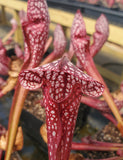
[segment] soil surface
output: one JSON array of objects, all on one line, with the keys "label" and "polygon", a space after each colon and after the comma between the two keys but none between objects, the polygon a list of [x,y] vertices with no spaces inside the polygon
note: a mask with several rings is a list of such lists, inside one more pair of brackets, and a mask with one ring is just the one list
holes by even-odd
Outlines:
[{"label": "soil surface", "polygon": [[[110,122],[109,122],[103,129],[95,134],[93,138],[94,139],[98,141],[106,142],[117,143],[123,143],[123,136],[122,138],[121,134],[115,126]],[[97,159],[101,158],[99,159],[103,158],[101,159],[108,158],[118,156],[116,153],[117,152],[112,151],[108,152],[104,151],[93,151],[89,152],[82,152],[83,154],[84,155],[89,158],[93,159]]]}]

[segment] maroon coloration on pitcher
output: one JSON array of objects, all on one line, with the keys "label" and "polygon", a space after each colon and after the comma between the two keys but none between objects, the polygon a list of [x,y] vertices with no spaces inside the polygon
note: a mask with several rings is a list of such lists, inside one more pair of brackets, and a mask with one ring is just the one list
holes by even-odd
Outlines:
[{"label": "maroon coloration on pitcher", "polygon": [[52,53],[49,54],[44,60],[41,64],[42,65],[52,62],[52,61],[57,59],[61,57],[62,56],[64,52],[66,47],[66,42],[67,44],[66,40],[63,30],[62,26],[58,24],[57,23],[54,33],[54,40],[53,44],[54,48],[52,52]]},{"label": "maroon coloration on pitcher", "polygon": [[71,60],[74,54],[74,51],[72,43],[70,41],[69,49],[67,53],[65,53],[66,55],[69,59],[70,60]]},{"label": "maroon coloration on pitcher", "polygon": [[[46,2],[43,0],[29,0],[28,3],[27,17],[20,21],[22,21],[22,27],[24,35],[25,43],[25,53],[24,64],[22,68],[22,69],[29,68],[33,68],[39,65],[41,60],[44,53],[44,48],[46,41],[48,37],[49,23],[49,19],[48,8]],[[21,15],[23,14],[22,12]]]},{"label": "maroon coloration on pitcher", "polygon": [[75,15],[72,27],[71,32],[71,38],[74,38],[80,36],[78,37],[83,37],[84,38],[85,37],[86,39],[86,29],[84,21],[82,16],[80,10],[77,10],[76,14]]},{"label": "maroon coloration on pitcher", "polygon": [[54,47],[54,51],[53,51],[56,56],[56,57],[60,57],[64,52],[66,47],[66,40],[63,30],[62,26],[59,24],[57,24],[54,32],[54,40],[53,45]]},{"label": "maroon coloration on pitcher", "polygon": [[81,66],[84,66],[85,71],[88,66],[88,62],[87,59],[88,59],[90,55],[89,53],[89,49],[90,39],[88,35],[87,37],[86,30],[86,29],[84,21],[80,11],[79,9],[76,14],[75,15],[75,16],[71,30],[71,40],[74,50],[75,53],[77,57],[81,64]]},{"label": "maroon coloration on pitcher", "polygon": [[[123,132],[123,123],[122,118],[118,109],[113,99],[107,86],[102,77],[98,71],[96,67],[92,57],[90,53],[91,53],[90,47],[90,41],[87,35],[86,34],[85,26],[82,15],[81,15],[80,11],[78,11],[75,16],[72,27],[71,32],[71,39],[75,53],[79,61],[79,62],[87,73],[95,79],[102,83],[104,85],[105,89],[103,95],[111,110],[115,117],[118,122],[118,125],[117,125],[121,133]],[[114,119],[112,119],[113,118],[108,116],[110,115],[105,114],[106,117],[111,118],[111,120],[112,121],[116,124],[116,120],[115,122]],[[103,27],[97,27],[97,30],[101,32]],[[98,22],[100,22],[99,24],[101,23],[100,19]],[[97,36],[98,38],[100,37],[98,36]],[[106,30],[107,32],[107,29]],[[100,41],[101,43],[101,40]]]},{"label": "maroon coloration on pitcher", "polygon": [[19,76],[19,80],[22,86],[28,89],[34,90],[42,86],[44,98],[43,100],[46,111],[46,117],[48,137],[48,145],[49,159],[52,160],[66,160],[68,159],[75,125],[79,106],[82,93],[91,96],[99,96],[102,94],[103,90],[103,85],[98,82],[92,79],[92,78],[85,74],[76,67],[65,57],[63,57],[63,58],[49,64],[43,65],[45,66],[34,68],[36,69],[21,72]]},{"label": "maroon coloration on pitcher", "polygon": [[[28,0],[27,17],[26,14],[23,12],[20,13],[22,26],[23,31],[24,35],[25,47],[25,52],[24,63],[21,69],[22,70],[37,67],[40,63],[41,60],[44,53],[44,50],[45,44],[47,40],[49,28],[49,19],[48,8],[45,0]],[[8,134],[7,147],[5,157],[6,160],[9,160],[11,155],[12,149],[14,145],[14,142],[20,117],[24,103],[24,101],[26,98],[28,91],[20,85],[20,84],[18,81],[14,94],[13,101],[10,112],[8,128]],[[22,18],[22,15],[24,15],[24,18]]]},{"label": "maroon coloration on pitcher", "polygon": [[76,68],[77,66],[80,70],[84,71],[84,67],[83,67],[78,59],[77,58],[76,64]]},{"label": "maroon coloration on pitcher", "polygon": [[96,32],[93,34],[93,43],[90,47],[90,53],[92,57],[96,55],[102,47],[107,40],[109,35],[109,25],[107,20],[105,16],[103,14],[97,19],[95,27]]},{"label": "maroon coloration on pitcher", "polygon": [[96,31],[93,35],[93,43],[90,47],[90,38],[87,36],[85,24],[82,16],[80,11],[78,10],[75,16],[72,27],[71,32],[71,41],[73,45],[74,49],[75,52],[78,59],[80,59],[79,62],[80,60],[82,64],[81,65],[86,67],[88,66],[87,61],[88,59],[90,62],[90,54],[92,57],[96,55],[106,41],[108,37],[109,31],[108,23],[106,17],[103,15],[100,16],[97,21],[95,27]]}]

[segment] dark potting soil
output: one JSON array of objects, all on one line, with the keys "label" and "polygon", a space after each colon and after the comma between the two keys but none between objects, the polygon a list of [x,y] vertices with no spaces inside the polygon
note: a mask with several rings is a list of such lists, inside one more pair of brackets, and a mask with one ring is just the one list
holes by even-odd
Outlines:
[{"label": "dark potting soil", "polygon": [[[98,141],[106,142],[115,143],[123,143],[123,136],[122,138],[121,134],[115,126],[110,122],[102,129],[103,130],[97,132],[93,137],[93,139],[97,140]],[[113,157],[117,156],[116,152],[114,151],[85,151],[87,152],[82,152],[84,156],[85,156],[92,159],[99,159],[99,158],[101,159]]]}]

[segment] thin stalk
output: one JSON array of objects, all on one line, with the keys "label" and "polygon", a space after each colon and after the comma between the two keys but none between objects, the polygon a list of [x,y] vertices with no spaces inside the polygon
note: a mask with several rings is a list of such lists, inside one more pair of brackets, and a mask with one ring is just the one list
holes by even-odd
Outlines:
[{"label": "thin stalk", "polygon": [[[100,111],[101,112],[107,113],[111,113],[111,111],[108,105],[105,100],[103,100],[95,98],[84,96],[82,96],[81,99],[81,103],[83,103],[91,107]],[[114,96],[113,98],[115,103],[116,104],[118,109],[120,112],[121,115],[122,113],[122,111],[120,111],[123,105],[123,100],[119,100],[115,99],[118,98]]]},{"label": "thin stalk", "polygon": [[115,118],[110,114],[106,113],[102,113],[102,115],[112,122],[117,128],[117,122]]},{"label": "thin stalk", "polygon": [[2,41],[3,43],[9,39],[15,32],[15,29],[12,29],[3,39]]},{"label": "thin stalk", "polygon": [[[118,156],[109,158],[99,159],[95,159],[98,160],[123,160],[123,157],[121,156]],[[96,160],[94,159],[90,159],[86,158],[85,160]]]},{"label": "thin stalk", "polygon": [[[12,106],[10,113],[9,121],[8,132],[9,130],[8,135],[9,135],[8,137],[7,152],[6,150],[5,160],[9,160],[11,155],[12,151],[16,136],[18,125],[20,117],[24,102],[28,93],[28,90],[20,86],[19,82],[16,88],[13,101]],[[11,127],[15,126],[14,127],[14,128]],[[18,99],[19,96],[19,101]],[[11,137],[11,142],[10,140]]]},{"label": "thin stalk", "polygon": [[[89,142],[97,145],[105,146],[114,147],[121,147],[122,149],[123,145],[122,143],[118,143],[104,142],[100,141],[91,139],[91,136],[89,141],[91,141]],[[88,138],[88,137],[87,136],[87,138]]]},{"label": "thin stalk", "polygon": [[115,117],[118,122],[118,125],[117,126],[122,134],[123,136],[123,123],[122,118],[118,109],[115,103],[114,102],[114,101],[105,82],[104,81],[97,69],[92,58],[91,57],[90,55],[88,58],[88,64],[89,62],[88,66],[90,66],[86,68],[87,73],[97,80],[103,84],[105,89],[103,93],[104,98],[106,101],[111,110]]},{"label": "thin stalk", "polygon": [[107,113],[111,113],[111,111],[106,102],[102,100],[95,98],[83,96],[81,98],[81,103],[83,103],[91,107],[100,111],[101,112]]},{"label": "thin stalk", "polygon": [[52,42],[53,38],[50,36],[47,41],[45,45],[44,52],[45,53],[48,49]]},{"label": "thin stalk", "polygon": [[117,126],[117,122],[111,114],[111,110],[110,109],[105,101],[102,101],[98,99],[90,97],[82,96],[81,101],[81,103],[83,103],[91,107],[100,111],[102,115],[112,122],[115,126]]},{"label": "thin stalk", "polygon": [[95,151],[116,151],[120,149],[122,148],[118,146],[106,146],[108,145],[103,146],[99,145],[91,144],[80,143],[72,142],[72,144],[71,149],[74,150],[80,150]]},{"label": "thin stalk", "polygon": [[56,55],[54,53],[54,52],[51,53],[39,64],[42,65],[52,62],[54,59],[55,61]]}]

